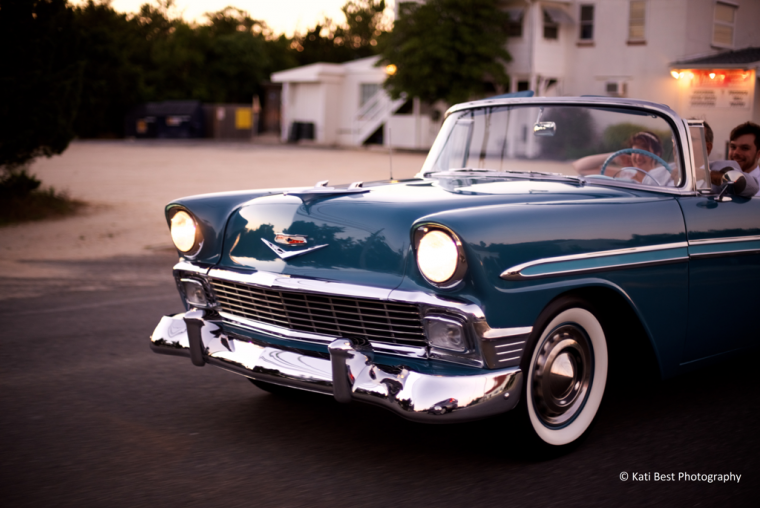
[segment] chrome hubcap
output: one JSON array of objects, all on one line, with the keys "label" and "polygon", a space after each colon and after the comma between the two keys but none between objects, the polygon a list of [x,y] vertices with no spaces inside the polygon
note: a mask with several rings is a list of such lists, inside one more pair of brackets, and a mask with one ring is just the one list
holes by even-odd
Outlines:
[{"label": "chrome hubcap", "polygon": [[591,382],[592,366],[592,357],[590,344],[585,332],[574,325],[563,325],[554,331],[545,339],[535,360],[531,382],[533,404],[539,418],[548,426],[561,426],[572,420],[579,412],[586,400]]}]

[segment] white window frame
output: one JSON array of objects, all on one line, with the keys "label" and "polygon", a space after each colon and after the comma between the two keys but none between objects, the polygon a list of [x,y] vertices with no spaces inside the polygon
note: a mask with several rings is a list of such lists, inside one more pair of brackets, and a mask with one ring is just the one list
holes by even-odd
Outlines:
[{"label": "white window frame", "polygon": [[[628,5],[628,14],[627,39],[628,43],[632,43],[636,44],[645,43],[647,39],[646,35],[647,29],[647,22],[648,2],[645,0],[629,0]],[[639,38],[633,38],[631,35],[632,22],[631,13],[631,8],[634,2],[641,2],[644,6],[643,31],[643,35]]]},{"label": "white window frame", "polygon": [[[736,18],[739,6],[738,4],[729,0],[718,0],[714,2],[713,15],[713,19],[711,37],[711,44],[713,47],[726,48],[734,48],[735,43],[736,25]],[[730,45],[719,43],[715,41],[715,25],[726,26],[731,27],[732,33],[732,39]],[[734,19],[733,23],[728,23],[717,19],[717,10],[719,5],[734,8]]]}]

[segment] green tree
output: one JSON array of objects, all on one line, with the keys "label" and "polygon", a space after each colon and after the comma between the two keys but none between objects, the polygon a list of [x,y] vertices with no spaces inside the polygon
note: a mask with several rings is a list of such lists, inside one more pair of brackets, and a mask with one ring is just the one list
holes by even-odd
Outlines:
[{"label": "green tree", "polygon": [[385,29],[386,23],[384,13],[386,6],[385,0],[349,0],[341,9],[346,18],[345,24],[337,24],[327,17],[311,28],[303,35],[296,34],[293,39],[291,47],[295,50],[295,56],[300,66],[318,62],[339,63],[372,56],[378,53],[378,41],[386,34]]},{"label": "green tree", "polygon": [[129,18],[126,14],[118,13],[107,3],[95,3],[91,0],[74,8],[74,29],[77,35],[77,57],[84,63],[84,74],[82,95],[74,128],[79,137],[116,137],[122,134],[124,113],[141,101],[145,94],[145,79],[144,66],[149,54],[149,44],[141,33],[137,20]]},{"label": "green tree", "polygon": [[76,55],[76,36],[73,27],[73,13],[64,0],[4,0],[0,9],[0,117],[0,165],[6,169],[16,168],[39,156],[49,156],[62,153],[74,136],[74,122],[79,104],[83,72]]},{"label": "green tree", "polygon": [[395,65],[397,71],[387,77],[385,85],[394,98],[400,97],[402,93],[418,97],[427,102],[443,100],[450,104],[464,101],[507,85],[509,80],[504,65],[512,59],[505,48],[507,38],[508,14],[499,8],[498,3],[491,0],[428,0],[425,4],[405,3],[400,4],[400,15],[383,46],[381,63]]},{"label": "green tree", "polygon": [[386,0],[350,0],[341,9],[347,19],[343,37],[343,44],[355,50],[359,58],[370,56],[376,53],[377,39],[382,36],[385,28],[384,12],[386,8]]}]

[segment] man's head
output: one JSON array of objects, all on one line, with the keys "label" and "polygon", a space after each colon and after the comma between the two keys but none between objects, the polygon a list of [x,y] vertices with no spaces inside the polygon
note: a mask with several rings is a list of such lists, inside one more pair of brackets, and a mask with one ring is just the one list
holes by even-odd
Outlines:
[{"label": "man's head", "polygon": [[731,131],[729,149],[729,159],[736,161],[744,172],[751,172],[758,164],[758,160],[760,157],[760,125],[751,122],[747,122],[738,126]]},{"label": "man's head", "polygon": [[714,135],[712,129],[709,124],[705,120],[704,125],[704,129],[706,148],[708,156],[710,155],[713,148]]}]

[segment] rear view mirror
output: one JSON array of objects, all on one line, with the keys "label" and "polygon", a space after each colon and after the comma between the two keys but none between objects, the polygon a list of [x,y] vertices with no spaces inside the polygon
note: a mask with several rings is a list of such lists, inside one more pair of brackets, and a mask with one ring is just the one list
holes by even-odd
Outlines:
[{"label": "rear view mirror", "polygon": [[556,132],[556,126],[555,122],[547,121],[543,122],[538,122],[534,124],[534,136],[550,137],[554,136]]}]

